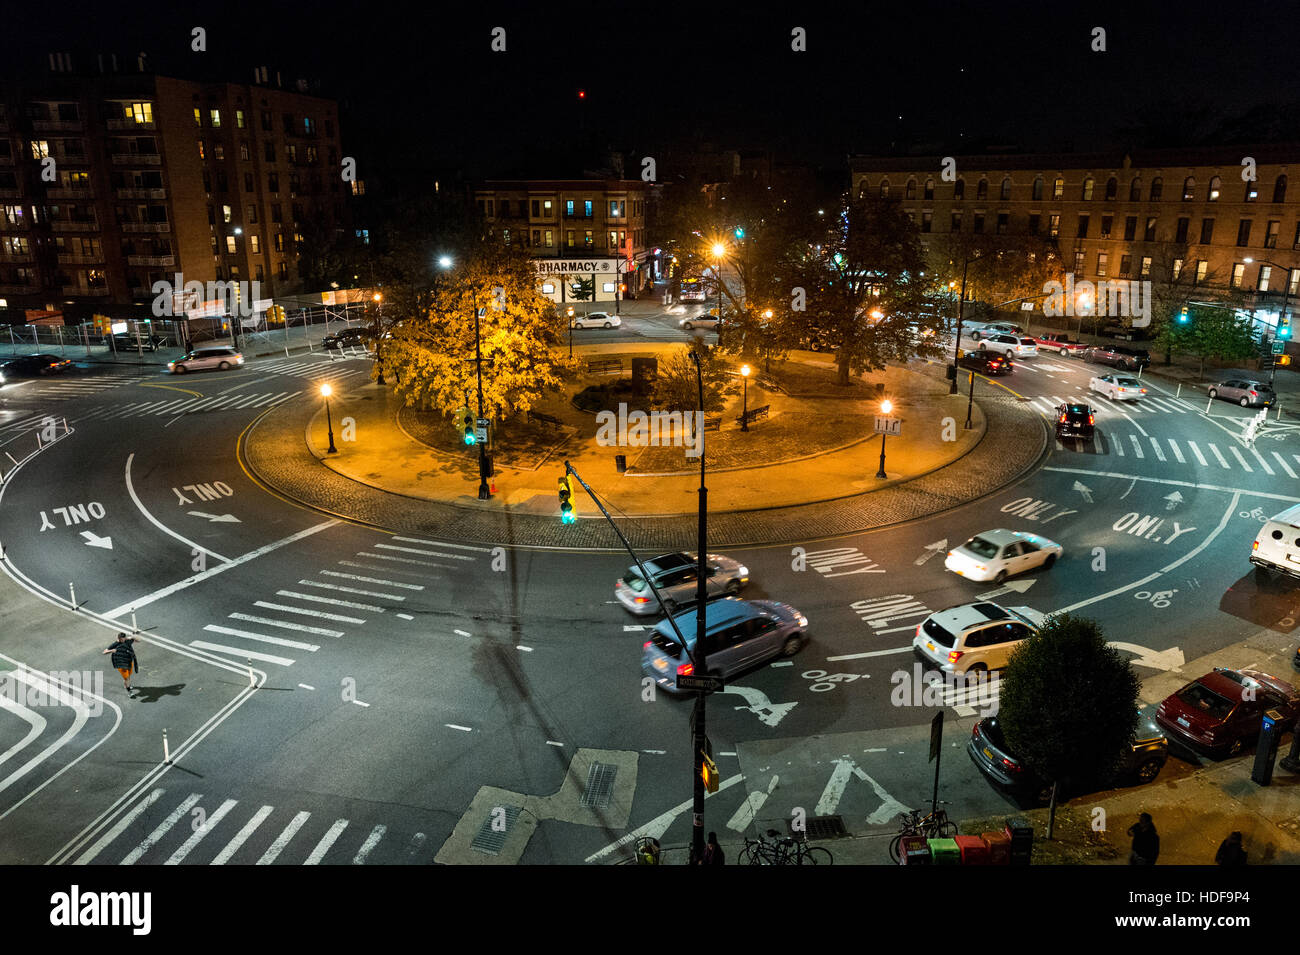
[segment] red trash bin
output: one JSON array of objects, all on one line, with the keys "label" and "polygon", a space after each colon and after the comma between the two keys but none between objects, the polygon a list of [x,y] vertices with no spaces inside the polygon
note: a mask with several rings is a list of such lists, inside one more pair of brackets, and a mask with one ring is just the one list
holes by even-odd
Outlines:
[{"label": "red trash bin", "polygon": [[1003,832],[984,832],[980,836],[988,848],[988,863],[994,865],[1010,865],[1011,838]]},{"label": "red trash bin", "polygon": [[989,865],[989,856],[988,847],[980,836],[966,835],[958,835],[953,837],[960,851],[961,865]]},{"label": "red trash bin", "polygon": [[931,855],[927,837],[922,836],[904,836],[900,843],[900,864],[907,865],[931,865]]}]

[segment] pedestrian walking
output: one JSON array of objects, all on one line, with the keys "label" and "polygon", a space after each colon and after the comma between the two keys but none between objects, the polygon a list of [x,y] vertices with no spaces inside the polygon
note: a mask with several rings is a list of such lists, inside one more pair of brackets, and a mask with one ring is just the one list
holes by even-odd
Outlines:
[{"label": "pedestrian walking", "polygon": [[718,841],[716,832],[711,831],[708,837],[703,853],[702,865],[725,865],[725,855]]},{"label": "pedestrian walking", "polygon": [[1133,838],[1129,860],[1129,865],[1155,865],[1159,852],[1159,837],[1150,814],[1144,812],[1140,814],[1139,821],[1128,829],[1128,835]]},{"label": "pedestrian walking", "polygon": [[1247,853],[1242,844],[1242,832],[1234,831],[1220,845],[1216,854],[1215,861],[1217,865],[1247,865]]},{"label": "pedestrian walking", "polygon": [[111,662],[121,675],[124,681],[125,687],[128,692],[132,691],[131,680],[132,674],[138,671],[138,662],[132,645],[137,638],[128,636],[124,633],[119,633],[115,641],[102,651],[103,655],[112,653]]}]

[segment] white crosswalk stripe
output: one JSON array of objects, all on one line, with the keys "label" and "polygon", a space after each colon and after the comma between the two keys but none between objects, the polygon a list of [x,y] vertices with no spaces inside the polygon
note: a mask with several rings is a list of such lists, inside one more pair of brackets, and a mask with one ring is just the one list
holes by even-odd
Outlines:
[{"label": "white crosswalk stripe", "polygon": [[241,829],[236,835],[214,858],[210,864],[217,865],[223,865],[234,855],[273,810],[273,806],[263,805],[258,811]]},{"label": "white crosswalk stripe", "polygon": [[1173,439],[1168,439],[1168,443],[1179,464],[1185,464],[1186,462],[1175,440]]},{"label": "white crosswalk stripe", "polygon": [[1190,449],[1193,453],[1202,468],[1209,465],[1201,453],[1195,442],[1188,440],[1188,444]]},{"label": "white crosswalk stripe", "polygon": [[1150,436],[1151,445],[1158,460],[1165,463],[1167,460],[1161,449],[1159,442],[1154,436]]},{"label": "white crosswalk stripe", "polygon": [[237,805],[237,800],[227,799],[222,805],[195,830],[188,840],[167,859],[165,865],[178,865],[189,854],[229,811]]},{"label": "white crosswalk stripe", "polygon": [[15,380],[0,389],[0,396],[8,397],[11,391],[14,397],[27,397],[55,401],[65,401],[101,393],[128,384],[146,381],[154,376],[124,373],[98,375],[76,379],[34,379],[22,389],[14,387],[29,380]]},{"label": "white crosswalk stripe", "polygon": [[270,865],[278,858],[295,834],[306,822],[311,814],[306,811],[299,811],[258,861],[256,865]]},{"label": "white crosswalk stripe", "polygon": [[1229,445],[1228,450],[1233,454],[1244,469],[1249,473],[1253,473],[1253,470],[1235,445]]},{"label": "white crosswalk stripe", "polygon": [[199,794],[191,794],[180,804],[138,845],[121,861],[120,865],[133,865],[175,826],[201,798]]},{"label": "white crosswalk stripe", "polygon": [[1279,452],[1274,451],[1272,454],[1279,464],[1291,479],[1296,479],[1297,475],[1287,463]]},{"label": "white crosswalk stripe", "polygon": [[1209,448],[1218,460],[1221,466],[1225,469],[1230,469],[1230,466],[1225,458],[1214,443],[1208,443]]},{"label": "white crosswalk stripe", "polygon": [[74,420],[79,422],[100,419],[112,419],[149,416],[167,417],[221,410],[237,410],[267,407],[280,404],[294,397],[296,392],[261,392],[263,393],[219,395],[198,398],[192,397],[159,401],[139,401],[121,405],[105,405],[97,406],[79,414]]},{"label": "white crosswalk stripe", "polygon": [[288,666],[294,663],[293,659],[252,651],[237,647],[196,640],[191,641],[189,645],[196,648],[208,650],[215,653],[230,655],[237,660],[251,659],[283,666]]},{"label": "white crosswalk stripe", "polygon": [[[1059,440],[1055,440],[1055,450],[1072,455],[1077,454],[1128,456],[1144,459],[1151,453],[1160,462],[1205,468],[1211,464],[1201,445],[1189,439],[1160,438],[1145,434],[1146,442],[1138,435],[1102,429],[1096,442],[1067,447]],[[1262,452],[1254,446],[1246,446],[1245,453],[1236,445],[1230,444],[1226,446],[1231,455],[1231,460],[1214,442],[1205,442],[1204,446],[1223,470],[1239,469],[1251,474],[1261,470],[1267,475],[1278,476],[1277,467],[1289,478],[1300,479],[1300,454],[1291,454],[1296,466],[1292,465],[1281,452],[1273,451]]]}]

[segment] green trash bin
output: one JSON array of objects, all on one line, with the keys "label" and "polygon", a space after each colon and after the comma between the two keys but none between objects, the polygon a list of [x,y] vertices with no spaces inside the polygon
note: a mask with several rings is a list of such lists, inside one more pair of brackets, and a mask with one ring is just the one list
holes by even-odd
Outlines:
[{"label": "green trash bin", "polygon": [[961,854],[956,840],[951,838],[944,838],[938,839],[932,838],[928,840],[933,865],[961,865]]}]

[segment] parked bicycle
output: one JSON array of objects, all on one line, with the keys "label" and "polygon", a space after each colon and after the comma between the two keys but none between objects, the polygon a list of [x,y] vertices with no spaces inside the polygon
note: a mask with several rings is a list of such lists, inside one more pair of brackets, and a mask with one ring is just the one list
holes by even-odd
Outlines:
[{"label": "parked bicycle", "polygon": [[808,845],[806,838],[781,837],[775,829],[768,829],[766,835],[756,839],[745,839],[745,845],[738,857],[739,864],[762,865],[833,865],[833,855],[827,848]]},{"label": "parked bicycle", "polygon": [[921,836],[927,838],[950,838],[958,833],[958,826],[948,818],[944,808],[937,808],[930,814],[918,809],[898,814],[902,820],[900,831],[892,839],[889,846],[890,857],[895,864],[900,861],[902,839],[911,836]]}]

